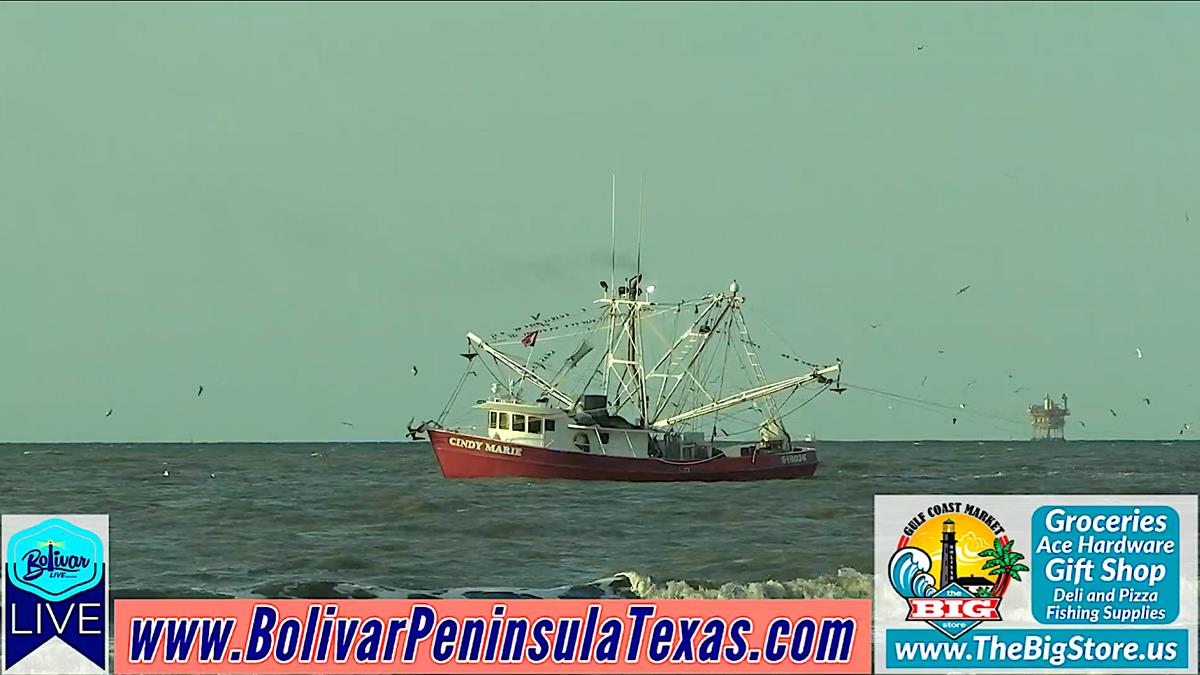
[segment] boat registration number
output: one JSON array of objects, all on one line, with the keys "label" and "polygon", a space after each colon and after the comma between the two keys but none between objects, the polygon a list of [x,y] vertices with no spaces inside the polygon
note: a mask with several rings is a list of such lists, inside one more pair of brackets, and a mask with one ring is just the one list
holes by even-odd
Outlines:
[{"label": "boat registration number", "polygon": [[782,464],[795,464],[804,463],[807,459],[807,453],[801,452],[799,453],[794,453],[782,455],[780,459]]}]

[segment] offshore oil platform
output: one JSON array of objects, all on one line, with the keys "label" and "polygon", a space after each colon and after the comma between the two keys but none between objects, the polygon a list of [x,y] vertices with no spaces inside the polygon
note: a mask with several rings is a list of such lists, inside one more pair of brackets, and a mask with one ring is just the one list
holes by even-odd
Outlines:
[{"label": "offshore oil platform", "polygon": [[1066,418],[1070,413],[1067,404],[1068,400],[1065,393],[1061,398],[1061,406],[1052,400],[1047,393],[1043,403],[1029,406],[1029,413],[1033,430],[1033,440],[1037,441],[1046,440],[1065,440],[1064,434]]}]

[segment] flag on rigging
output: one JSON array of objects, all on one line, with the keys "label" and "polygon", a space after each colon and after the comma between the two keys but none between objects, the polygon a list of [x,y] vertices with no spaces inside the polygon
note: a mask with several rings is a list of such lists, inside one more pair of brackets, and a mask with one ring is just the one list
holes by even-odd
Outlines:
[{"label": "flag on rigging", "polygon": [[528,347],[534,347],[539,331],[532,331],[524,336],[521,341],[522,344]]}]

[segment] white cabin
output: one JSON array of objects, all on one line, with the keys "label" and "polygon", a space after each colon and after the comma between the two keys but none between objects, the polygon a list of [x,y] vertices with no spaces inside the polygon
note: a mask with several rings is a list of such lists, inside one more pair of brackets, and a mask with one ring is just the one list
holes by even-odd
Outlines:
[{"label": "white cabin", "polygon": [[704,438],[703,433],[663,433],[656,430],[634,427],[620,417],[601,417],[605,421],[615,424],[582,424],[576,421],[576,416],[560,408],[542,404],[526,404],[497,398],[479,402],[475,407],[487,412],[487,436],[495,440],[565,452],[597,453],[611,456],[641,458],[658,456],[674,460],[689,460],[704,459],[718,453],[734,456],[741,452],[736,443],[722,443],[723,448],[716,448]]}]

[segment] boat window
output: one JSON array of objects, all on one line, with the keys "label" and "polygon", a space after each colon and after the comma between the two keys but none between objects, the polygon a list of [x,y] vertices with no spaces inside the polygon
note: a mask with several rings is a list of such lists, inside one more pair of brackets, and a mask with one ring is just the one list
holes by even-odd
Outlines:
[{"label": "boat window", "polygon": [[489,428],[493,429],[497,428],[497,411],[489,411]]},{"label": "boat window", "polygon": [[551,419],[544,420],[544,429],[547,431],[555,431],[555,420]]},{"label": "boat window", "polygon": [[512,430],[524,432],[526,427],[525,422],[525,415],[519,414],[512,414]]},{"label": "boat window", "polygon": [[609,432],[599,432],[600,438],[602,444],[609,444]]},{"label": "boat window", "polygon": [[534,434],[542,434],[542,419],[530,416],[528,419],[527,432]]},{"label": "boat window", "polygon": [[499,412],[499,422],[498,429],[506,430],[509,428],[508,419],[508,412]]}]

